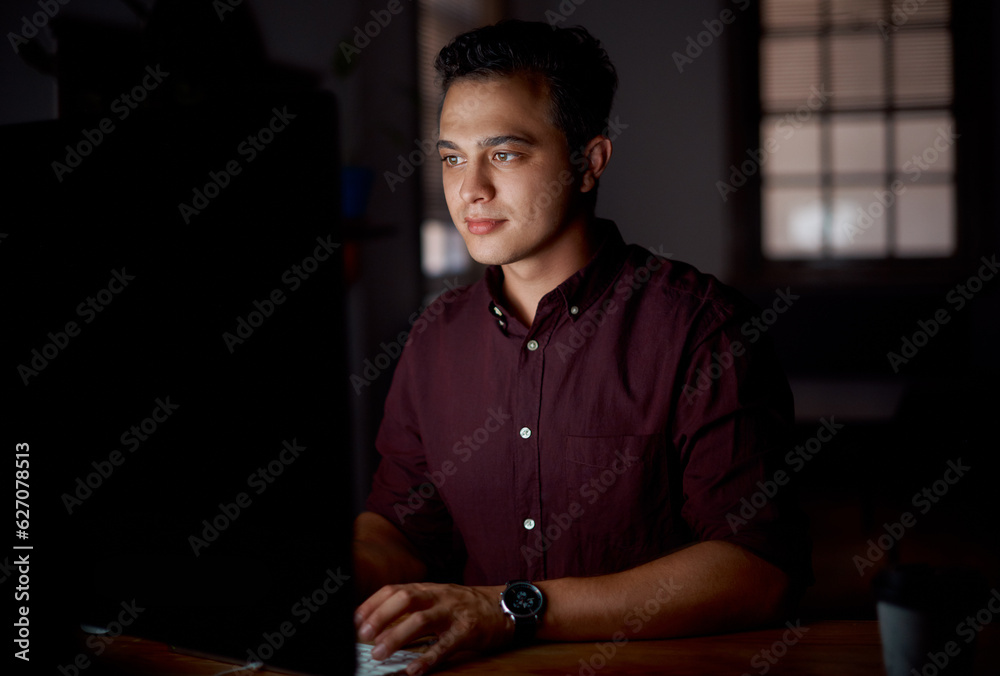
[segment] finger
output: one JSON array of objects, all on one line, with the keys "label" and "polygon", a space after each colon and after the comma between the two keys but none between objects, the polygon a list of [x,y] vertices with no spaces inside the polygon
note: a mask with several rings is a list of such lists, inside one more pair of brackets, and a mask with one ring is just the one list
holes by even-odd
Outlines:
[{"label": "finger", "polygon": [[359,605],[355,612],[354,618],[356,627],[360,625],[371,613],[395,593],[397,585],[386,585],[367,598],[363,603]]},{"label": "finger", "polygon": [[[354,617],[355,626],[360,629],[370,618],[373,613],[380,608],[402,589],[412,585],[386,585],[381,588],[374,594],[367,599],[356,609]],[[367,640],[374,637],[378,632],[375,632],[362,640]]]},{"label": "finger", "polygon": [[410,676],[420,676],[428,672],[435,662],[436,661],[429,661],[425,658],[421,658],[413,661],[406,667],[406,673]]},{"label": "finger", "polygon": [[387,629],[376,638],[376,646],[372,652],[374,659],[383,659],[398,650],[404,648],[415,640],[433,632],[435,625],[439,623],[442,616],[441,610],[433,608],[412,613],[398,624]]},{"label": "finger", "polygon": [[392,594],[373,610],[363,621],[359,630],[359,637],[363,640],[369,640],[377,637],[383,632],[385,628],[405,613],[419,610],[429,605],[426,592],[413,585],[396,586]]},{"label": "finger", "polygon": [[439,630],[437,642],[431,646],[417,659],[408,666],[407,673],[413,676],[427,672],[444,659],[463,648],[466,644],[470,636],[470,631],[474,625],[466,611],[457,613],[446,613],[450,620],[439,618],[429,623],[429,625],[436,625]]},{"label": "finger", "polygon": [[427,672],[450,654],[456,651],[458,644],[454,641],[444,641],[440,640],[426,650],[420,657],[416,659],[407,666],[406,671],[409,676],[418,676]]}]

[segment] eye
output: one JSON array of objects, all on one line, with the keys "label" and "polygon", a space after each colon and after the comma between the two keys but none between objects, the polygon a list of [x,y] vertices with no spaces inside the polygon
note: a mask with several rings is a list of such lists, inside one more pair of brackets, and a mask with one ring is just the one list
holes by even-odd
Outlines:
[{"label": "eye", "polygon": [[517,157],[517,154],[510,152],[505,151],[501,151],[494,154],[494,157],[498,162],[505,163],[509,162],[513,160]]},{"label": "eye", "polygon": [[460,165],[463,161],[458,156],[452,155],[447,155],[442,157],[442,161],[445,165],[453,167]]}]

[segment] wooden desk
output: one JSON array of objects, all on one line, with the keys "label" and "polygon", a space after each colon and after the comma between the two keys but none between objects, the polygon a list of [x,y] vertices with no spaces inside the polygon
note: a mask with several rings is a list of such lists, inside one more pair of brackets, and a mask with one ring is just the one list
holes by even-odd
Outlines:
[{"label": "wooden desk", "polygon": [[[603,676],[613,674],[654,674],[687,675],[724,674],[732,676],[766,674],[884,676],[878,625],[875,621],[822,621],[803,625],[798,636],[787,629],[772,629],[706,637],[650,641],[632,640],[617,646],[604,644],[605,659],[595,642],[542,644],[493,656],[468,657],[436,673],[445,674],[471,674],[567,676]],[[155,676],[211,676],[232,666],[175,653],[163,644],[123,635],[113,642],[98,662],[116,673]],[[977,643],[976,675],[984,676],[1000,673],[1000,627],[990,625],[982,632]],[[238,676],[276,673],[241,671]]]}]

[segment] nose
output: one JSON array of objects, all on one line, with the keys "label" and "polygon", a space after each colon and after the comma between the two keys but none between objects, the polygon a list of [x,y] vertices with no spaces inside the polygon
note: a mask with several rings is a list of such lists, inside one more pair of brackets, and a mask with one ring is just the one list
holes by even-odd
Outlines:
[{"label": "nose", "polygon": [[460,191],[460,195],[465,202],[470,204],[480,201],[490,201],[495,195],[495,190],[489,174],[489,167],[477,162],[470,161],[464,169]]}]

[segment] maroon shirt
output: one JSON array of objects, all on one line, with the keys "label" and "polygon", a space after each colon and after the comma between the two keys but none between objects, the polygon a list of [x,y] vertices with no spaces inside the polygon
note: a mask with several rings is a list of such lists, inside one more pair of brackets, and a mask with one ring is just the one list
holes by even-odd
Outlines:
[{"label": "maroon shirt", "polygon": [[460,569],[465,584],[501,584],[512,579],[534,580],[613,573],[655,559],[682,545],[696,541],[721,540],[737,544],[784,569],[799,583],[810,582],[809,545],[801,516],[790,499],[789,485],[765,490],[783,464],[793,414],[788,384],[770,348],[750,323],[754,308],[728,287],[688,265],[661,258],[636,245],[626,246],[612,221],[601,222],[608,235],[592,261],[540,300],[532,326],[526,328],[502,305],[502,268],[490,267],[480,282],[440,296],[414,325],[395,372],[376,446],[383,456],[366,506],[400,528],[435,570]]}]

